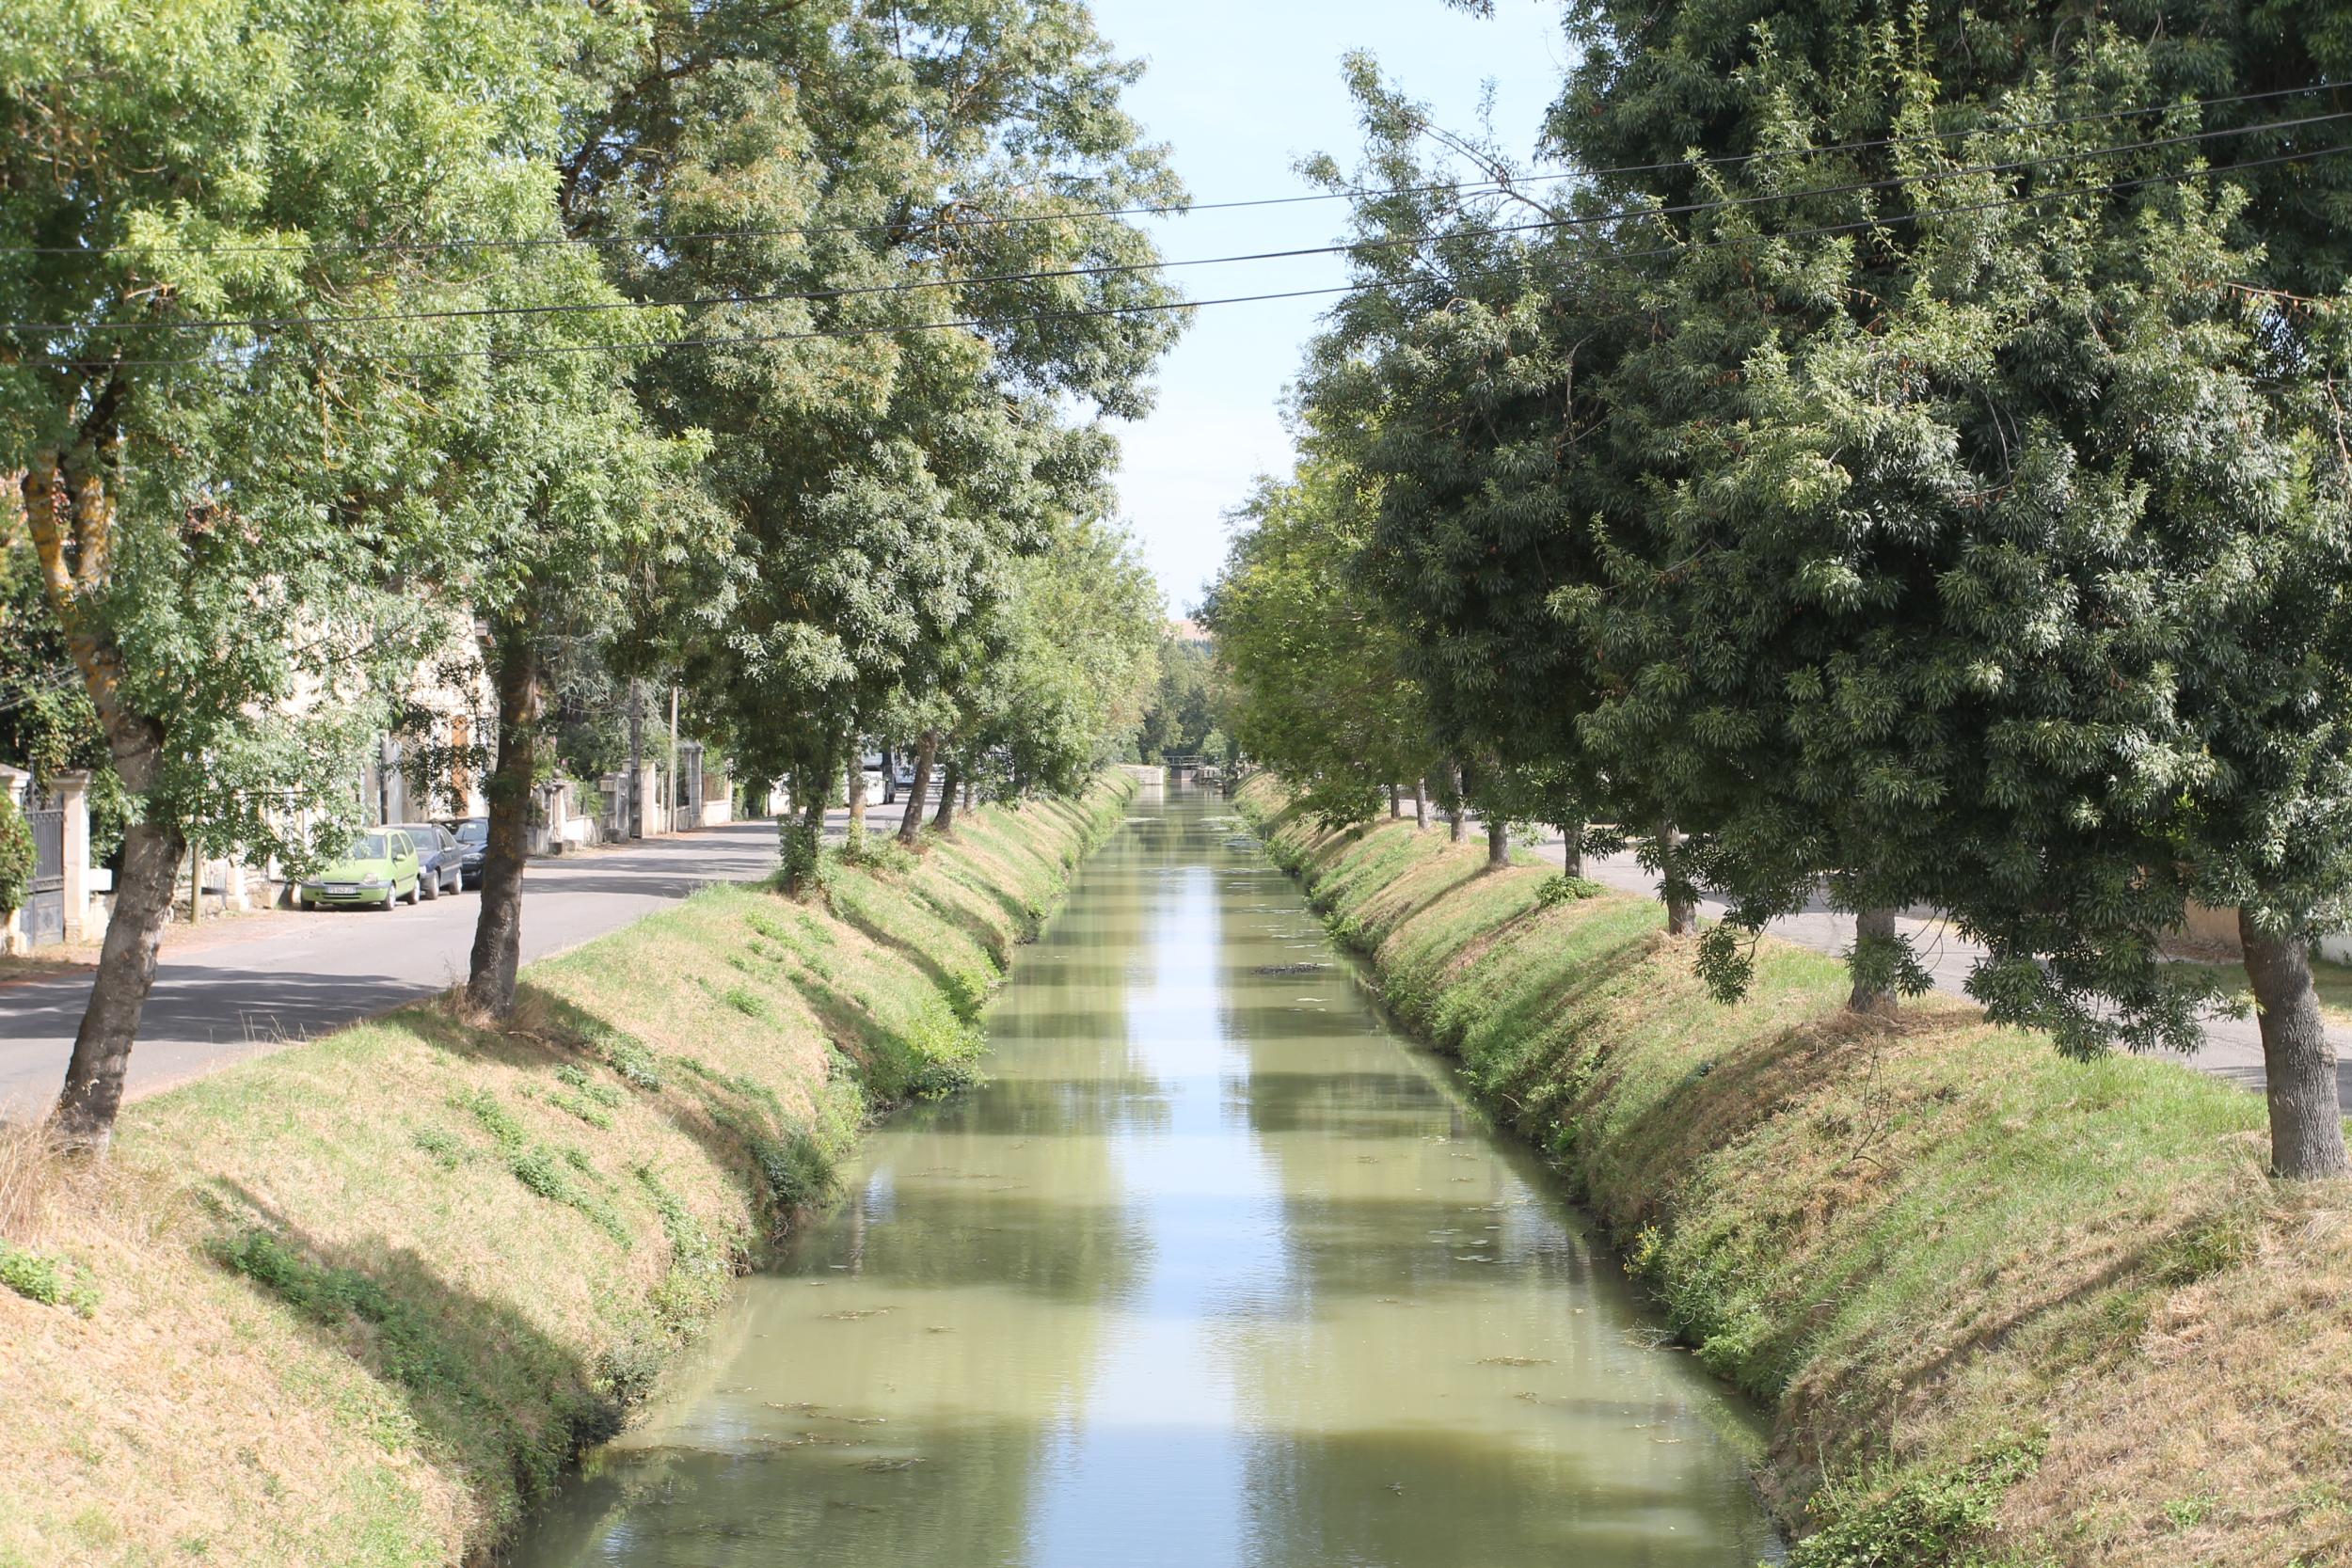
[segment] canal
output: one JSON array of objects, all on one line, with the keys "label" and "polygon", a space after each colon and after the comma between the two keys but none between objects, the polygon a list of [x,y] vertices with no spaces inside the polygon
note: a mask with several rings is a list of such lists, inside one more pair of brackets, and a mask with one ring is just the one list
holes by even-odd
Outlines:
[{"label": "canal", "polygon": [[755,1278],[678,1386],[534,1520],[514,1560],[526,1568],[1521,1568],[1746,1567],[1777,1552],[1746,1479],[1751,1421],[1679,1354],[1656,1345],[1614,1266],[1526,1152],[1490,1134],[1437,1061],[1393,1036],[1364,998],[1295,888],[1248,844],[1222,801],[1180,790],[1140,797],[1129,824],[1080,873],[1068,903],[990,1007],[991,1084],[961,1100],[900,1117],[872,1136],[842,1208]]}]

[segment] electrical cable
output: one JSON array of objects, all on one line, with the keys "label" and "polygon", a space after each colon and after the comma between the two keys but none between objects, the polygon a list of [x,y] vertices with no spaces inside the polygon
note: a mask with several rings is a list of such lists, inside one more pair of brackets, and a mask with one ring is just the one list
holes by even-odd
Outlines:
[{"label": "electrical cable", "polygon": [[[384,351],[373,356],[386,361],[407,362],[459,358],[514,359],[596,352],[646,353],[676,349],[741,346],[825,340],[845,341],[890,334],[1009,327],[1027,323],[1137,316],[1209,307],[1359,293],[1361,285],[1348,285],[1137,305],[804,331],[515,347]],[[2186,170],[1887,215],[1612,253],[1618,260],[1677,255],[1731,245],[1849,233],[1942,217],[2033,205],[2076,196],[2106,195],[2289,162],[2317,159],[2352,150],[2352,142],[2217,167]],[[228,347],[208,355],[129,359],[30,358],[18,363],[47,368],[156,368],[222,362],[223,357],[254,352],[246,347]],[[1524,271],[1524,259],[1509,264]]]},{"label": "electrical cable", "polygon": [[[2014,120],[1804,148],[1768,149],[1714,159],[1666,161],[1484,181],[1442,182],[1382,189],[1319,192],[1281,197],[958,217],[944,227],[993,228],[1104,217],[1157,217],[1453,191],[1505,193],[1524,185],[1678,170],[1733,167],[1770,158],[1823,156],[1941,141],[1965,136],[2091,123],[2140,115],[2179,113],[2334,90],[2346,84],[2324,83],[2198,100],[2145,104],[2037,120]],[[668,245],[734,240],[898,232],[901,226],[870,223],[614,235],[555,235],[507,238],[466,237],[305,245],[144,245],[123,243],[106,245],[0,245],[0,254],[96,259],[116,254],[213,256],[236,255],[300,255],[313,257],[371,253],[625,245]]]},{"label": "electrical cable", "polygon": [[1981,164],[1835,185],[1658,206],[1632,207],[1524,223],[1450,230],[1442,236],[1417,235],[1212,257],[1094,265],[833,288],[675,299],[632,299],[287,317],[95,322],[85,324],[0,323],[0,333],[57,334],[89,331],[284,331],[309,327],[587,313],[652,309],[697,309],[775,303],[822,302],[845,298],[1066,278],[1111,277],[1176,269],[1359,253],[1368,249],[1408,247],[1442,238],[1497,237],[1705,214],[1713,211],[1913,186],[1987,174],[2010,173],[2095,157],[2114,156],[2264,132],[2290,130],[2352,119],[2352,110],[2215,129],[1992,164]]}]

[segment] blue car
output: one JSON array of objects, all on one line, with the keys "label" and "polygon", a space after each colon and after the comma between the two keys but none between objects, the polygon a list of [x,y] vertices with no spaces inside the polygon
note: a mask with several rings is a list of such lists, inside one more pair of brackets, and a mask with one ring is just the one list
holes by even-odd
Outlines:
[{"label": "blue car", "polygon": [[456,893],[464,887],[464,849],[457,838],[447,830],[432,823],[394,823],[392,828],[408,835],[415,847],[421,867],[419,885],[422,897],[435,899],[443,892]]},{"label": "blue car", "polygon": [[481,881],[489,832],[489,823],[487,817],[470,817],[452,823],[451,828],[462,849],[462,884],[467,887],[476,887]]}]

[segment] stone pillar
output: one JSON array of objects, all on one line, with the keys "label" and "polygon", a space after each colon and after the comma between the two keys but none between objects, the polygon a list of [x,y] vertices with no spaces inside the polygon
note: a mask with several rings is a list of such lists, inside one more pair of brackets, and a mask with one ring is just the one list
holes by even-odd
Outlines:
[{"label": "stone pillar", "polygon": [[604,806],[600,826],[603,842],[628,837],[627,810],[628,790],[627,774],[622,770],[602,775],[601,791]]},{"label": "stone pillar", "polygon": [[53,779],[53,786],[63,813],[62,854],[64,922],[63,938],[69,943],[83,942],[92,923],[88,919],[91,895],[88,793],[91,775],[86,771],[62,772]]},{"label": "stone pillar", "polygon": [[635,836],[649,836],[668,832],[669,828],[661,803],[660,766],[656,759],[646,758],[639,766],[639,774],[635,798],[639,804],[642,816],[635,830]]}]

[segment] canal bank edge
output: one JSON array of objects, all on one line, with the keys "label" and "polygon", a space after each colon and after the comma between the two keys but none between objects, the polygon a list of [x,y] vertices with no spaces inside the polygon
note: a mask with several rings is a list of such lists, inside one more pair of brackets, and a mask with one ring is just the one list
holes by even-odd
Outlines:
[{"label": "canal bank edge", "polygon": [[[66,1563],[430,1564],[485,1560],[583,1447],[607,1437],[728,1296],[731,1279],[826,1192],[865,1125],[901,1101],[972,1082],[981,1046],[977,1013],[1014,953],[1059,903],[1073,869],[1120,824],[1136,785],[1106,775],[1076,798],[976,810],[916,858],[885,841],[827,855],[822,896],[794,903],[763,885],[724,884],[524,973],[518,1016],[503,1030],[480,1026],[445,996],[235,1067],[131,1107],[106,1166],[56,1163],[22,1133],[1,1146],[0,1334],[0,1568]],[[17,1276],[29,1258],[57,1287],[28,1291]]]},{"label": "canal bank edge", "polygon": [[1655,903],[1575,884],[1532,861],[1489,873],[1485,850],[1396,820],[1326,830],[1264,776],[1243,787],[1238,805],[1346,945],[1366,956],[1385,1002],[1420,1038],[1459,1058],[1472,1088],[1569,1177],[1692,1354],[1774,1412],[1764,1491],[1799,1536],[1799,1568],[2229,1564],[2264,1568],[2352,1563],[2352,1191],[2269,1183],[2260,1098],[2179,1066],[2125,1057],[2073,1064],[2040,1037],[1989,1027],[1974,1008],[1947,997],[1919,999],[1889,1028],[1841,1012],[1848,983],[1839,960],[1764,938],[1749,999],[1729,1008],[1710,1001]]}]

